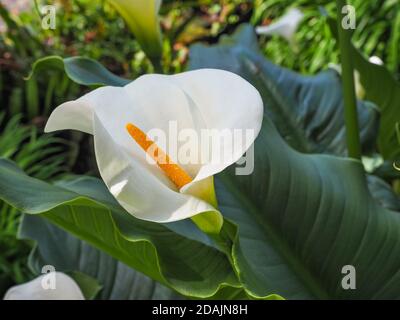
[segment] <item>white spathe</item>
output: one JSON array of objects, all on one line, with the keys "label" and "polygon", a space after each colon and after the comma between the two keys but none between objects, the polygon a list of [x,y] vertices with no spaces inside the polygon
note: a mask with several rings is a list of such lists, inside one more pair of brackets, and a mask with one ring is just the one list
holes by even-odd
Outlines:
[{"label": "white spathe", "polygon": [[[26,283],[12,287],[6,293],[3,300],[84,300],[84,297],[79,287],[73,279],[64,273],[59,272],[55,272],[50,274],[44,274]],[[54,277],[54,288],[49,288],[45,277]]]},{"label": "white spathe", "polygon": [[377,65],[382,65],[384,64],[381,58],[377,56],[372,56],[369,58],[369,62],[370,62]]},{"label": "white spathe", "polygon": [[276,34],[281,36],[291,42],[293,36],[297,29],[304,15],[299,9],[295,8],[291,8],[288,12],[275,22],[271,23],[270,25],[264,26],[260,26],[256,27],[256,33],[263,35],[272,35]]},{"label": "white spathe", "polygon": [[[219,212],[204,195],[210,194],[209,190],[213,189],[213,176],[238,160],[249,149],[260,130],[263,117],[263,104],[259,93],[252,85],[239,76],[227,71],[212,69],[202,69],[174,75],[151,74],[142,76],[124,87],[112,87],[108,86],[97,89],[76,100],[67,102],[56,108],[51,115],[46,125],[45,132],[66,129],[74,129],[94,135],[96,159],[101,176],[110,191],[119,203],[132,215],[141,219],[158,222],[169,222],[184,219],[208,211]],[[178,190],[157,165],[146,160],[146,153],[128,134],[125,127],[129,121],[146,133],[153,129],[163,130],[167,137],[167,142],[156,141],[159,147],[168,153],[169,121],[176,121],[178,132],[183,129],[194,129],[200,137],[202,129],[253,130],[254,136],[251,140],[245,139],[231,150],[232,157],[217,163],[213,161],[200,164],[182,164],[170,153],[171,158],[190,174],[194,181]],[[199,153],[204,152],[202,145],[198,147]],[[226,144],[225,149],[231,148]]]}]

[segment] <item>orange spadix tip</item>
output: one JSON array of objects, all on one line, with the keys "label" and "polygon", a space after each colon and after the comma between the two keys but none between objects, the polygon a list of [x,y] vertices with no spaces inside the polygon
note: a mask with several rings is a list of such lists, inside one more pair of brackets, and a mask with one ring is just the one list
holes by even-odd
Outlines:
[{"label": "orange spadix tip", "polygon": [[131,123],[126,124],[126,129],[130,135],[142,149],[152,157],[160,168],[166,175],[176,186],[179,189],[193,180],[187,172],[177,164],[172,161],[168,155],[162,149],[157,146],[155,142],[150,139],[142,130]]}]

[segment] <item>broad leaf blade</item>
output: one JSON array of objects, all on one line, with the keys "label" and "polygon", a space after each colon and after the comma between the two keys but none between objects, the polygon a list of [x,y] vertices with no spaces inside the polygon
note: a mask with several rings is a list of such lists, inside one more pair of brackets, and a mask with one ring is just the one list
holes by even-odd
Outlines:
[{"label": "broad leaf blade", "polygon": [[[6,160],[0,160],[0,198],[23,212],[31,214],[41,214],[52,222],[107,253],[115,258],[140,272],[188,297],[209,298],[218,295],[220,288],[229,287],[237,294],[242,291],[229,262],[226,256],[212,245],[207,244],[204,240],[204,235],[194,228],[189,220],[182,222],[185,224],[175,224],[171,228],[164,225],[142,221],[134,218],[124,211],[115,203],[110,195],[104,197],[107,192],[103,182],[93,178],[86,178],[70,182],[68,189],[51,185],[29,177],[13,164]],[[95,200],[84,194],[69,191],[73,189],[81,191],[85,190],[97,195]],[[191,230],[190,238],[183,236]]]},{"label": "broad leaf blade", "polygon": [[[97,280],[98,284],[101,285],[98,298],[103,299],[117,299],[121,300],[134,299],[175,299],[180,297],[172,291],[122,263],[114,259],[106,253],[96,249],[85,242],[75,237],[41,217],[36,215],[25,215],[20,228],[20,238],[35,240],[37,245],[30,257],[30,265],[36,274],[40,274],[43,265],[51,265],[55,267],[57,271],[67,272],[76,279],[85,280],[82,274],[87,275]],[[87,287],[92,288],[94,283],[89,283]],[[82,289],[82,281],[77,281]],[[90,296],[94,296],[93,291]],[[91,282],[86,280],[85,283]]]},{"label": "broad leaf blade", "polygon": [[[257,296],[263,296],[273,292],[289,299],[298,298],[308,298],[395,299],[400,297],[400,213],[381,208],[369,194],[362,166],[359,162],[330,156],[301,154],[287,146],[278,134],[269,119],[265,118],[263,127],[255,146],[255,170],[251,176],[236,176],[233,167],[219,176],[217,187],[217,194],[220,207],[225,217],[238,226],[238,231],[233,250],[233,256],[240,279],[249,292]],[[344,265],[353,265],[356,270],[356,290],[343,290],[341,283],[344,276],[341,272]]]},{"label": "broad leaf blade", "polygon": [[73,81],[79,84],[89,86],[100,86],[104,85],[117,86],[123,86],[130,82],[130,80],[117,76],[109,71],[97,61],[89,58],[79,57],[62,58],[59,56],[49,56],[38,60],[33,64],[31,73],[28,78],[32,77],[33,75],[46,70],[58,70],[66,73],[67,76]]},{"label": "broad leaf blade", "polygon": [[[233,168],[226,170],[216,179],[218,201],[224,217],[237,226],[232,253],[240,280],[248,291],[255,296],[264,296],[274,292],[286,298],[355,298],[379,298],[400,298],[400,214],[381,208],[370,195],[361,163],[332,156],[300,153],[289,147],[277,132],[270,119],[274,121],[281,135],[296,149],[307,153],[316,152],[327,152],[341,155],[345,154],[345,147],[342,98],[339,78],[332,72],[324,72],[314,77],[305,77],[274,65],[258,52],[256,39],[252,27],[244,26],[232,37],[224,37],[218,45],[210,46],[196,45],[191,50],[191,69],[212,67],[229,70],[242,76],[253,84],[261,93],[266,111],[261,132],[255,143],[255,170],[250,176],[236,176]],[[358,106],[362,140],[365,147],[373,144],[376,128],[376,113],[360,101]],[[356,290],[344,290],[341,283],[344,276],[341,272],[344,265],[353,265],[356,269]]]},{"label": "broad leaf blade", "polygon": [[101,290],[102,288],[100,284],[99,284],[97,280],[81,272],[77,271],[72,271],[74,272],[69,272],[67,273],[78,285],[82,292],[82,293],[86,300],[91,300],[95,299]]}]

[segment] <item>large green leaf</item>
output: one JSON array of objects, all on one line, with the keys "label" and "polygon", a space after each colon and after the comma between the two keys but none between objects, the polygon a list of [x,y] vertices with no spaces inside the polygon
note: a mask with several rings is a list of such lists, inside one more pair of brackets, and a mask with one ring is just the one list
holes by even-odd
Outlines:
[{"label": "large green leaf", "polygon": [[97,298],[106,299],[117,299],[121,300],[132,299],[175,299],[180,297],[169,289],[114,259],[106,253],[95,248],[83,241],[77,238],[41,217],[36,215],[25,215],[20,228],[20,237],[26,239],[36,240],[37,246],[30,255],[30,266],[36,274],[40,274],[41,270],[44,265],[51,265],[55,267],[57,271],[70,272],[74,274],[78,271],[94,278],[101,286],[101,291]]},{"label": "large green leaf", "polygon": [[[371,197],[361,163],[332,156],[300,153],[289,147],[278,134],[270,119],[274,121],[280,132],[293,147],[304,152],[329,152],[337,154],[345,154],[342,99],[339,79],[334,73],[324,72],[314,77],[305,77],[276,66],[263,58],[258,52],[256,39],[251,26],[244,26],[232,37],[223,38],[220,44],[210,47],[199,45],[192,47],[190,69],[210,67],[230,70],[249,80],[260,92],[263,98],[266,111],[262,130],[255,144],[255,168],[253,174],[248,176],[236,176],[232,167],[217,177],[217,194],[220,207],[225,217],[237,226],[232,253],[240,280],[252,295],[263,296],[273,292],[289,298],[400,298],[400,213],[385,210]],[[364,145],[374,142],[376,114],[360,102],[358,108]],[[353,265],[356,270],[356,290],[344,290],[340,284],[344,275],[341,271],[344,265]]]},{"label": "large green leaf", "polygon": [[28,78],[32,77],[33,75],[46,70],[59,70],[66,73],[67,76],[73,81],[79,84],[90,86],[110,85],[115,86],[122,86],[130,82],[130,80],[117,76],[109,71],[97,61],[89,58],[81,57],[77,57],[63,58],[59,56],[49,56],[38,60],[33,64],[31,73]]},{"label": "large green leaf", "polygon": [[[30,214],[41,214],[52,222],[107,253],[115,258],[140,272],[188,297],[204,298],[217,297],[221,298],[238,297],[246,297],[226,255],[216,248],[211,239],[199,231],[190,220],[165,225],[147,222],[136,219],[123,210],[115,201],[102,182],[94,178],[84,178],[63,183],[62,186],[54,186],[27,176],[10,161],[2,159],[0,163],[0,198],[23,212]],[[274,295],[268,298],[277,298]]]},{"label": "large green leaf", "polygon": [[[258,296],[274,292],[286,298],[363,298],[367,299],[400,298],[400,214],[381,208],[370,195],[361,164],[357,161],[324,155],[309,155],[300,153],[287,146],[266,117],[263,127],[255,146],[255,170],[251,176],[236,176],[233,169],[223,172],[217,180],[217,195],[223,215],[238,226],[238,233],[233,248],[233,255],[241,281],[249,291]],[[341,286],[343,275],[341,271],[344,265],[353,265],[356,270],[356,290],[344,290]]]},{"label": "large green leaf", "polygon": [[391,185],[384,180],[377,176],[373,175],[368,175],[367,177],[368,187],[372,195],[377,201],[382,206],[388,209],[396,211],[400,211],[400,199],[398,195],[394,191]]},{"label": "large green leaf", "polygon": [[[102,287],[95,278],[93,278],[89,276],[88,275],[78,271],[73,271],[71,272],[66,272],[78,285],[82,292],[82,293],[86,300],[91,300],[95,299],[98,295]],[[34,259],[34,255],[32,253],[29,258]]]},{"label": "large green leaf", "polygon": [[[346,154],[345,132],[344,123],[342,89],[339,76],[335,71],[331,70],[323,72],[315,76],[304,76],[275,65],[263,57],[258,48],[257,39],[252,26],[243,24],[233,36],[223,37],[218,46],[195,45],[190,49],[189,69],[210,68],[216,68],[231,71],[245,78],[258,89],[263,99],[266,113],[274,122],[282,136],[297,150],[305,152],[331,153],[341,155]],[[360,123],[362,144],[365,151],[371,150],[374,146],[378,120],[377,113],[370,103],[358,102],[358,108]]]}]

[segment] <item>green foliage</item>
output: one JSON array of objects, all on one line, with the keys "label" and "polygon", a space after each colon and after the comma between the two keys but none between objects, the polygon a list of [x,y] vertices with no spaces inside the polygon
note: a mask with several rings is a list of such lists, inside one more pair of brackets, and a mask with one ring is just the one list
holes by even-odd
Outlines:
[{"label": "green foliage", "polygon": [[[37,275],[41,274],[42,265],[53,265],[58,271],[67,272],[71,275],[79,275],[80,280],[85,275],[97,281],[85,281],[87,287],[96,293],[97,298],[102,299],[168,299],[179,298],[179,296],[163,286],[140,273],[134,270],[103,252],[93,247],[63,230],[41,217],[33,215],[25,215],[20,230],[19,237],[25,239],[37,240],[37,244],[29,258],[29,264],[31,269]],[[78,281],[82,290],[82,283]],[[62,255],[58,254],[62,251]]]},{"label": "green foliage", "polygon": [[[380,122],[378,140],[379,151],[384,159],[396,159],[400,154],[398,128],[400,121],[400,114],[399,110],[400,104],[400,82],[395,79],[385,65],[378,65],[369,61],[367,57],[355,46],[351,44],[349,50],[354,68],[359,72],[361,85],[365,91],[365,99],[374,102],[380,111]],[[328,17],[328,23],[334,36],[338,37],[335,25],[335,19]]]},{"label": "green foliage", "polygon": [[[257,48],[257,41],[251,26],[241,27],[234,36],[223,38],[218,46],[193,46],[191,54],[191,68],[215,67],[232,71],[246,78],[259,90],[264,100],[266,115],[262,132],[256,143],[255,170],[251,176],[236,176],[232,170],[221,174],[217,195],[224,216],[239,224],[239,241],[244,243],[236,253],[246,271],[242,271],[243,282],[255,288],[259,294],[267,294],[266,288],[272,286],[276,292],[287,298],[311,297],[372,298],[397,298],[396,288],[400,280],[395,274],[400,267],[395,261],[399,259],[399,248],[373,246],[374,240],[383,239],[390,233],[395,244],[399,236],[399,214],[387,211],[381,216],[383,211],[369,196],[362,167],[358,162],[325,156],[299,154],[281,144],[280,139],[268,123],[271,117],[290,144],[303,152],[325,152],[340,154],[345,147],[343,134],[339,135],[343,128],[343,108],[336,105],[342,103],[340,85],[324,73],[313,78],[300,76],[272,64],[260,55]],[[343,290],[340,285],[341,266],[352,263],[357,269],[357,293]],[[396,258],[368,268],[369,261],[376,258],[375,251]],[[368,128],[368,109],[360,104],[358,112],[365,123],[360,126],[362,130]],[[390,193],[374,197],[380,198],[379,202],[393,205],[395,196]],[[369,179],[374,183],[370,189],[377,193],[387,185]],[[370,126],[370,137],[376,136],[376,126]],[[312,141],[311,148],[305,148],[301,141]],[[388,273],[384,275],[381,269],[384,264]],[[326,148],[332,140],[333,149]],[[370,279],[380,279],[371,284]]]},{"label": "green foliage", "polygon": [[58,70],[66,74],[70,80],[78,84],[89,86],[100,86],[108,84],[108,85],[121,86],[130,82],[131,81],[114,75],[98,62],[92,59],[81,57],[73,57],[64,59],[58,56],[49,56],[38,60],[33,64],[31,73],[28,81],[34,78],[35,74],[40,72],[47,71]]},{"label": "green foliage", "polygon": [[5,8],[3,4],[0,4],[0,16],[7,26],[7,30],[0,36],[0,55],[2,59],[1,63],[0,94],[1,100],[8,117],[20,114],[24,115],[24,120],[33,120],[38,118],[42,113],[40,109],[41,100],[39,86],[41,89],[44,82],[36,79],[32,79],[28,82],[23,80],[24,73],[35,58],[39,57],[47,51],[42,45],[32,29],[25,26],[17,18],[12,16]]},{"label": "green foliage", "polygon": [[[8,31],[5,32],[0,39],[0,55],[4,57],[4,60],[0,62],[3,66],[0,81],[0,95],[8,117],[22,113],[24,122],[33,122],[36,124],[42,124],[44,120],[43,117],[47,117],[55,106],[69,99],[75,98],[81,91],[77,85],[61,72],[57,72],[51,71],[46,73],[46,77],[32,77],[27,81],[23,79],[29,72],[30,64],[38,58],[45,56],[50,52],[64,54],[67,49],[64,44],[58,44],[52,43],[52,39],[56,39],[60,24],[56,30],[45,31],[41,27],[41,22],[35,10],[22,13],[17,17],[11,16],[4,7],[0,4],[0,14],[8,27]],[[59,22],[65,21],[68,17],[64,16],[58,19]],[[88,63],[83,60],[78,63]]]},{"label": "green foliage", "polygon": [[[309,78],[276,66],[262,57],[265,53],[273,62],[304,73],[314,73],[339,60],[337,46],[318,5],[333,13],[334,5],[331,1],[287,0],[246,1],[234,0],[217,2],[209,0],[185,1],[165,0],[162,8],[163,50],[164,72],[171,73],[183,71],[187,60],[188,46],[197,41],[220,44],[210,47],[197,45],[192,48],[189,68],[214,67],[234,71],[249,81],[261,92],[266,112],[263,128],[256,143],[255,172],[250,176],[235,176],[231,168],[216,178],[218,201],[226,220],[221,239],[213,239],[197,230],[190,221],[161,225],[137,220],[126,213],[114,200],[99,179],[85,177],[51,184],[26,176],[18,167],[33,177],[50,180],[62,173],[66,164],[66,147],[57,137],[38,135],[34,126],[22,126],[19,120],[42,124],[54,106],[82,94],[79,86],[122,85],[129,81],[112,73],[133,79],[139,75],[154,70],[116,11],[104,1],[60,1],[56,30],[42,31],[38,14],[34,10],[13,18],[0,4],[0,14],[10,29],[0,40],[1,66],[0,97],[6,113],[1,116],[8,121],[0,138],[0,156],[15,160],[19,167],[5,160],[0,160],[0,197],[13,205],[0,205],[0,294],[13,283],[23,282],[34,275],[26,266],[26,257],[31,248],[28,242],[15,239],[21,211],[29,213],[22,227],[22,236],[37,241],[37,246],[29,258],[33,273],[38,274],[40,264],[49,263],[71,274],[85,289],[86,297],[115,298],[173,297],[164,285],[188,297],[209,298],[289,298],[400,298],[399,213],[383,209],[399,210],[399,199],[385,182],[373,176],[368,177],[368,186],[360,163],[336,157],[345,155],[342,96],[339,77],[334,71],[325,71]],[[354,0],[358,18],[354,41],[364,54],[381,56],[392,73],[399,73],[400,4],[393,0],[371,2]],[[384,68],[371,65],[354,48],[354,60],[369,99],[381,110],[378,144],[385,158],[396,157],[399,149],[395,136],[398,100],[395,93],[399,86]],[[292,45],[277,37],[257,39],[249,25],[232,37],[225,37],[239,24],[250,20],[253,25],[270,22],[282,15],[289,6],[300,7],[306,15]],[[378,118],[375,105],[359,101],[360,132],[364,153],[369,155],[375,152]],[[357,290],[343,290],[341,268],[347,264],[355,265],[357,272]],[[128,279],[139,292],[116,286],[119,278]],[[38,58],[31,76],[25,82],[30,63]],[[69,244],[62,248],[55,246],[55,239],[62,239]],[[385,176],[393,177],[393,169],[388,169]],[[67,254],[60,258],[59,249]],[[72,58],[61,58],[70,55],[80,55]]]},{"label": "green foliage", "polygon": [[[51,135],[43,136],[39,136],[35,127],[21,125],[20,116],[14,116],[10,121],[6,122],[4,113],[0,113],[0,127],[4,128],[0,131],[0,156],[14,160],[18,166],[33,176],[43,179],[50,179],[58,176],[66,170],[66,158],[63,152],[65,149],[65,142]],[[16,236],[21,215],[18,210],[0,200],[0,253],[0,270],[4,281],[9,285],[13,283],[20,283],[29,279],[32,276],[26,266],[26,258],[29,253],[30,247],[26,242],[17,241]]]},{"label": "green foliage", "polygon": [[[287,146],[266,116],[261,134],[256,143],[255,170],[251,176],[236,176],[233,169],[219,175],[217,193],[220,206],[225,218],[225,233],[232,244],[231,251],[220,251],[207,236],[196,230],[189,220],[163,225],[138,220],[121,210],[99,180],[84,178],[53,186],[29,177],[9,162],[2,160],[0,168],[0,195],[7,202],[30,214],[39,214],[132,267],[189,297],[243,297],[243,289],[249,297],[260,298],[276,293],[288,298],[397,298],[399,294],[399,258],[400,215],[382,208],[369,195],[362,167],[359,162],[326,155],[301,154]],[[341,268],[347,264],[354,265],[357,271],[357,290],[343,290]],[[218,292],[223,287],[230,290]]]},{"label": "green foliage", "polygon": [[[331,63],[338,63],[338,48],[331,34],[324,17],[319,10],[321,5],[332,14],[336,14],[335,1],[323,0],[314,1],[306,0],[286,0],[282,1],[270,0],[255,0],[253,16],[251,22],[256,25],[270,21],[282,15],[290,7],[298,7],[304,12],[305,16],[295,36],[296,43],[294,47],[277,36],[272,39],[261,38],[261,46],[266,56],[276,63],[294,70],[312,74],[327,67]],[[380,0],[374,1],[352,0],[351,5],[355,6],[357,18],[357,28],[354,33],[353,41],[357,47],[362,49],[363,53],[369,56],[376,55],[388,64],[389,69],[394,73],[400,74],[398,49],[400,41],[399,25],[400,15],[400,3],[395,0]]]},{"label": "green foliage", "polygon": [[1,164],[1,175],[3,179],[0,188],[1,198],[29,214],[41,214],[52,222],[65,229],[131,267],[149,276],[153,279],[173,288],[181,294],[194,297],[211,297],[217,294],[222,287],[231,287],[235,292],[239,290],[239,285],[227,259],[213,244],[209,238],[196,229],[189,219],[169,226],[147,222],[133,218],[117,204],[101,181],[93,178],[83,178],[64,183],[60,186],[54,186],[29,177],[11,163],[3,160]]},{"label": "green foliage", "polygon": [[[274,122],[280,133],[292,147],[302,152],[315,153],[329,153],[339,155],[346,155],[347,148],[345,142],[343,99],[341,83],[339,75],[333,70],[324,71],[314,76],[304,76],[278,66],[264,58],[258,49],[257,40],[252,27],[248,25],[242,25],[232,37],[222,37],[219,46],[210,46],[198,44],[191,47],[189,69],[210,68],[224,69],[239,74],[255,86],[263,98],[266,113]],[[358,101],[358,109],[360,124],[360,133],[364,151],[368,153],[374,150],[378,119],[378,115],[374,107],[368,102]]]},{"label": "green foliage", "polygon": [[365,90],[366,94],[365,99],[374,102],[378,107],[380,111],[380,123],[378,140],[379,150],[382,155],[385,159],[395,159],[400,156],[400,148],[396,133],[396,127],[400,122],[400,82],[396,80],[386,67],[374,64],[368,61],[356,47],[352,46],[351,49],[352,59],[356,69],[360,74],[360,80]]},{"label": "green foliage", "polygon": [[[151,61],[156,70],[160,65],[160,61],[162,57],[162,38],[158,16],[158,12],[162,4],[162,0],[138,0],[134,1],[114,0],[107,0],[119,13],[122,16],[137,40],[140,43],[141,47]],[[159,72],[163,72],[160,68]]]},{"label": "green foliage", "polygon": [[[98,179],[83,178],[66,182],[53,186],[28,177],[8,162],[3,161],[0,167],[0,197],[30,214],[40,214],[54,223],[148,276],[188,297],[253,298],[276,298],[280,295],[286,298],[379,298],[398,298],[400,294],[399,261],[400,215],[384,208],[378,203],[393,207],[395,203],[385,183],[375,181],[369,190],[361,162],[328,155],[312,154],[316,151],[343,155],[343,123],[341,107],[341,90],[335,73],[330,72],[312,77],[305,77],[273,65],[258,53],[256,38],[250,26],[243,26],[234,37],[222,39],[218,46],[193,46],[191,68],[217,67],[234,71],[251,81],[259,90],[266,106],[263,127],[255,145],[255,169],[251,176],[236,176],[232,167],[216,177],[218,202],[225,219],[221,239],[212,239],[195,228],[189,220],[163,225],[137,220],[121,209]],[[363,140],[368,146],[366,137],[376,136],[375,112],[360,101],[359,112],[365,122]],[[357,272],[357,290],[344,290],[341,285],[343,275],[341,271],[344,265],[354,265]],[[281,138],[270,119],[274,120],[293,147],[306,153],[295,151]],[[370,195],[370,190],[380,194],[375,196],[378,202]]]},{"label": "green foliage", "polygon": [[65,148],[65,141],[51,135],[39,136],[35,127],[27,125],[21,125],[20,116],[16,116],[6,123],[3,121],[4,117],[4,112],[0,116],[0,121],[4,126],[0,136],[0,156],[14,160],[21,169],[25,170],[28,174],[41,179],[49,179],[54,178],[64,172],[66,168],[66,161],[65,156],[62,152]]},{"label": "green foliage", "polygon": [[[82,292],[83,295],[86,300],[91,300],[95,299],[98,295],[102,287],[98,282],[97,280],[81,272],[77,271],[73,271],[67,273],[77,284]],[[32,256],[32,252],[31,254],[30,258]],[[38,274],[41,275],[42,273]]]}]

